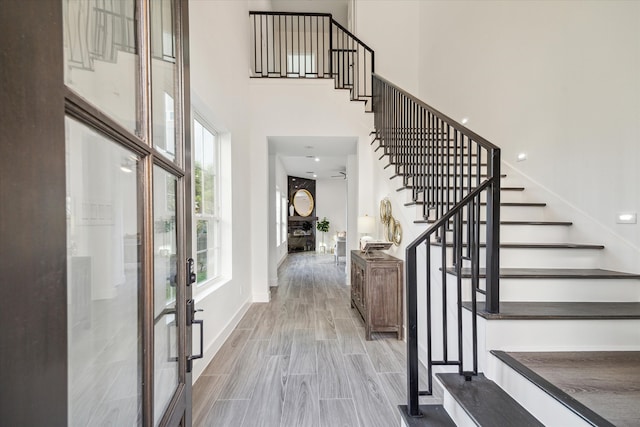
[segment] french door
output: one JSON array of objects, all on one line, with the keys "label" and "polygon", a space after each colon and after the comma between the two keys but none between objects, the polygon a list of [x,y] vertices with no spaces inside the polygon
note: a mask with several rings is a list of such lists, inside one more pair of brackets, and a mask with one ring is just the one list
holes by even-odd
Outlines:
[{"label": "french door", "polygon": [[187,0],[61,0],[63,5],[66,101],[68,306],[69,425],[190,425],[190,380],[188,376],[187,302],[190,298],[186,264],[190,254],[191,221],[188,214],[190,154],[188,103],[184,61]]},{"label": "french door", "polygon": [[[2,321],[9,331],[0,336],[2,359],[0,418],[9,425],[46,425],[191,426],[191,323],[193,311],[188,260],[191,256],[191,165],[187,39],[188,0],[56,0],[44,2],[17,2],[1,0],[3,30],[2,77],[6,85],[1,113],[3,178],[0,182],[2,241],[2,300],[15,302],[2,308]],[[16,297],[25,301],[21,310],[15,303]]]}]

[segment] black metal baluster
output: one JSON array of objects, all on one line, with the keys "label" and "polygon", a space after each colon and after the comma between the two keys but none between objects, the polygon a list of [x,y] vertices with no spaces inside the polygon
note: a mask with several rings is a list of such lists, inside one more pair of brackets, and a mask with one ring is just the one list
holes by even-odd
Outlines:
[{"label": "black metal baluster", "polygon": [[416,249],[408,247],[405,254],[406,260],[407,292],[406,300],[407,314],[407,378],[408,411],[411,416],[420,416],[419,406],[418,385],[418,326],[417,322],[418,316],[417,301],[418,297],[417,292],[417,264]]}]

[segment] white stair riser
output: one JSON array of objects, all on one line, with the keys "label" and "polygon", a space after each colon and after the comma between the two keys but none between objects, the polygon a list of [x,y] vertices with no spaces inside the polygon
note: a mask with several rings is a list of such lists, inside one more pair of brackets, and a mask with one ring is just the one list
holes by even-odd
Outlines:
[{"label": "white stair riser", "polygon": [[[554,279],[549,278],[541,279],[500,278],[500,300],[506,302],[510,301],[545,302],[640,302],[640,281],[629,279]],[[471,279],[463,278],[462,285],[464,290],[463,299],[469,301],[471,297],[470,291],[471,287]],[[480,288],[485,290],[485,279],[480,278]],[[455,280],[455,276],[451,275],[448,281]],[[483,300],[483,295],[479,294],[477,298]]]},{"label": "white stair riser", "polygon": [[[565,226],[550,226],[528,225],[501,225],[500,230],[500,236],[501,242],[553,243],[564,243],[571,241],[569,237],[569,229]],[[481,241],[486,241],[486,224],[480,224],[480,231]],[[453,232],[449,231],[447,235],[448,242],[453,239]],[[463,232],[463,241],[467,242],[467,234]],[[467,227],[463,223],[463,231]]]},{"label": "white stair riser", "polygon": [[[535,221],[554,220],[554,218],[550,218],[545,210],[545,206],[501,206],[501,221]],[[415,206],[416,214],[416,219],[422,219],[422,206]],[[481,206],[481,220],[486,220],[486,206]],[[430,215],[431,219],[435,216],[433,211],[431,211]]]},{"label": "white stair riser", "polygon": [[[542,249],[520,248],[501,248],[500,253],[500,266],[503,268],[599,268],[599,255],[602,250],[594,249]],[[480,248],[480,266],[484,268],[486,259],[485,248]],[[447,248],[447,265],[452,265],[452,248]],[[436,252],[441,253],[441,246],[436,246],[432,245],[431,248],[432,253]],[[466,247],[463,254],[466,255]]]},{"label": "white stair riser", "polygon": [[640,351],[640,319],[629,319],[609,320],[605,319],[557,320],[494,320],[478,319],[478,348],[479,354],[484,356],[481,361],[482,367],[486,366],[486,356],[489,350],[520,351]]},{"label": "white stair riser", "polygon": [[640,302],[640,281],[628,279],[501,279],[500,286],[500,301],[528,301],[571,302],[575,301],[586,302]]},{"label": "white stair riser", "polygon": [[[501,202],[506,203],[534,202],[536,200],[531,200],[526,197],[526,191],[509,191],[503,190],[501,193]],[[408,203],[414,201],[413,189],[406,189],[401,191],[403,192],[405,203]],[[450,201],[456,198],[460,199],[460,194],[451,190],[449,194]],[[416,200],[424,200],[424,196],[422,192],[418,192],[416,196]],[[487,199],[485,191],[481,195],[481,202],[486,202]],[[463,196],[467,194],[465,191]],[[401,184],[397,187],[400,188]],[[444,197],[446,198],[446,192]]]},{"label": "white stair riser", "polygon": [[489,365],[485,375],[496,383],[522,406],[546,426],[551,427],[592,427],[591,425],[534,384],[494,356],[489,354]]}]

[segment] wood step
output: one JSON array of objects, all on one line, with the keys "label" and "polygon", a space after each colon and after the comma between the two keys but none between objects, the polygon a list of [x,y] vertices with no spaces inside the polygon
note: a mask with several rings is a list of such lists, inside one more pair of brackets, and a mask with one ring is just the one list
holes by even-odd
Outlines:
[{"label": "wood step", "polygon": [[420,412],[422,413],[422,417],[409,417],[407,405],[399,405],[398,408],[405,425],[408,427],[455,427],[456,425],[450,417],[445,409],[442,405],[419,405]]},{"label": "wood step", "polygon": [[[507,192],[515,191],[519,192],[525,190],[525,187],[501,187],[501,191],[509,191]],[[398,188],[396,191],[399,192],[406,190],[413,190],[415,186],[409,185]],[[418,191],[422,191],[425,189],[424,188],[418,190]]]},{"label": "wood step", "polygon": [[543,391],[587,422],[594,426],[635,425],[640,418],[640,389],[637,384],[640,377],[640,352],[622,351],[607,352],[603,351],[568,352],[508,352],[491,350],[492,354]]},{"label": "wood step", "polygon": [[[500,278],[537,279],[640,279],[640,274],[634,274],[608,270],[600,269],[553,269],[531,268],[500,268]],[[461,273],[461,278],[471,278],[471,268],[462,268]],[[479,274],[479,278],[486,278],[486,269],[481,268]],[[455,268],[450,267],[446,269],[447,273],[454,275],[456,274]]]},{"label": "wood step", "polygon": [[[392,179],[399,176],[406,176],[407,178],[411,178],[415,175],[402,172],[400,172],[390,177],[389,179]],[[479,175],[482,178],[486,178],[488,175],[485,173],[483,173]],[[501,178],[505,178],[508,176],[505,174],[501,174],[500,176]],[[452,175],[448,178],[453,178],[456,177]],[[477,176],[473,175],[474,178]]]},{"label": "wood step", "polygon": [[543,425],[494,382],[486,378],[483,374],[479,374],[466,382],[464,377],[456,373],[436,374],[446,389],[474,422],[479,426],[497,426],[537,427]]},{"label": "wood step", "polygon": [[[509,226],[570,226],[574,223],[567,221],[510,221],[501,221],[499,224]],[[414,223],[419,224],[431,224],[435,222],[435,220],[427,220],[424,219],[420,220],[415,220]],[[480,224],[486,224],[486,220],[482,220]],[[468,222],[466,220],[462,222],[465,224]]]},{"label": "wood step", "polygon": [[[501,202],[500,205],[504,207],[545,207],[547,203],[541,202]],[[420,201],[411,201],[413,202],[408,202],[403,205],[405,206],[409,206],[424,205],[428,202]],[[452,202],[447,203],[439,203],[438,206],[446,205],[451,206],[455,206],[456,203]],[[488,204],[485,202],[481,202],[480,205],[485,206]]]},{"label": "wood step", "polygon": [[[477,314],[488,320],[606,320],[640,319],[640,303],[636,302],[500,302],[500,313],[489,313],[485,311],[484,302],[477,302]],[[469,310],[471,309],[471,302],[463,302],[463,307]]]},{"label": "wood step", "polygon": [[[604,249],[604,245],[592,244],[560,243],[519,243],[501,243],[499,248],[508,249],[595,249],[599,250]],[[442,246],[441,242],[433,241],[430,245],[437,246]],[[452,242],[447,242],[447,247],[453,247]],[[480,247],[486,247],[486,243],[480,243]],[[463,243],[462,247],[467,247],[467,243]]]}]

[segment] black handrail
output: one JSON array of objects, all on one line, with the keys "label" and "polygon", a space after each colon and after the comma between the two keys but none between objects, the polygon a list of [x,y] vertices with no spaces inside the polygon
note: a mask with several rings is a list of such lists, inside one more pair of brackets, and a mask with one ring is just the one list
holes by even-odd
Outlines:
[{"label": "black handrail", "polygon": [[[251,49],[251,78],[334,78],[336,89],[349,89],[352,101],[370,101],[372,97],[372,77],[374,70],[374,51],[332,18],[331,14],[317,13],[266,12],[250,11]],[[367,110],[372,111],[371,103],[367,102]]]},{"label": "black handrail", "polygon": [[[408,413],[413,416],[419,416],[418,397],[432,393],[432,370],[435,365],[456,365],[460,374],[470,378],[478,373],[476,306],[477,292],[485,295],[485,310],[495,313],[499,311],[499,231],[500,206],[500,148],[380,76],[373,75],[374,93],[373,102],[377,147],[389,158],[397,176],[402,177],[404,186],[411,189],[413,203],[422,205],[424,219],[432,223],[428,229],[409,245],[406,250],[407,365],[408,383]],[[418,304],[420,288],[425,291],[426,307],[426,358],[428,387],[423,392],[418,389],[419,343]],[[480,258],[481,218],[482,208],[486,213],[486,277],[484,290],[480,284]],[[438,334],[441,339],[441,357],[435,357],[432,344],[436,330],[434,326],[436,310],[440,312]],[[425,278],[419,281],[417,249],[424,246]],[[471,268],[470,290],[463,287],[461,269],[466,262]],[[471,299],[471,318],[465,322],[463,314],[463,299]],[[440,271],[436,271],[437,262],[431,255],[432,245],[440,245]],[[448,272],[454,272],[455,286],[448,286]],[[433,296],[439,297],[440,305],[432,305]],[[439,288],[431,285],[436,279],[441,282]],[[486,202],[480,198],[486,193]]]},{"label": "black handrail", "polygon": [[[494,313],[499,312],[500,149],[488,141],[424,102],[374,73],[374,51],[333,19],[330,14],[303,14],[283,12],[250,12],[252,39],[252,77],[334,78],[336,87],[351,89],[351,100],[367,100],[367,109],[374,112],[376,152],[381,149],[395,169],[395,176],[402,177],[404,187],[411,189],[412,203],[422,205],[423,218],[433,224],[406,249],[408,411],[411,416],[419,416],[418,396],[432,393],[432,370],[435,365],[457,365],[460,373],[469,379],[478,373],[477,327],[477,293],[484,294],[485,310]],[[418,291],[424,289],[426,300],[426,341],[428,390],[418,390]],[[484,289],[480,284],[481,215],[484,211],[486,218],[486,277]],[[442,356],[436,359],[432,351],[432,340],[436,334],[434,313],[437,309],[441,311],[440,329]],[[417,250],[424,246],[426,253],[424,259],[426,276],[419,287]],[[462,272],[463,264],[469,265],[471,272],[471,289],[463,289]],[[431,256],[431,245],[441,245],[439,274],[433,266],[436,262]],[[471,319],[465,321],[463,314],[463,299],[471,299]],[[442,305],[431,305],[432,295],[439,292]],[[447,286],[449,272],[455,273],[455,287]],[[455,306],[455,319],[450,319],[449,306]],[[431,284],[436,276],[441,283],[439,289]],[[449,348],[454,337],[455,350]]]}]

